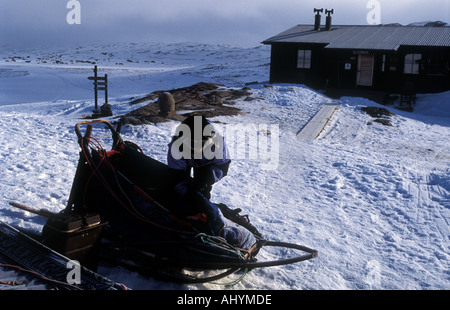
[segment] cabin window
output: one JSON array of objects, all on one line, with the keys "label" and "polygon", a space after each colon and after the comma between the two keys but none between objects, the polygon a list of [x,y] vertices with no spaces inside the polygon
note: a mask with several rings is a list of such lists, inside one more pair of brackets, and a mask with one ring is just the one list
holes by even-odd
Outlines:
[{"label": "cabin window", "polygon": [[311,50],[298,50],[297,67],[297,68],[302,69],[310,69],[311,67]]},{"label": "cabin window", "polygon": [[407,74],[419,74],[420,72],[420,64],[422,59],[422,55],[420,54],[408,54],[405,56],[404,69],[404,73]]}]

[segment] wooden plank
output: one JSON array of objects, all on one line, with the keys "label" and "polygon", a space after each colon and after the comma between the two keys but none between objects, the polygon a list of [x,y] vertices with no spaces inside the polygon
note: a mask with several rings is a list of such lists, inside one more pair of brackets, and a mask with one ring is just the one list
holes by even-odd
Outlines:
[{"label": "wooden plank", "polygon": [[106,77],[88,77],[88,80],[93,80],[95,81],[100,80],[104,80],[102,81],[106,80]]},{"label": "wooden plank", "polygon": [[297,135],[297,138],[303,140],[313,140],[317,138],[320,134],[325,126],[331,118],[334,113],[338,107],[338,104],[324,104],[321,108],[311,120],[307,124]]}]

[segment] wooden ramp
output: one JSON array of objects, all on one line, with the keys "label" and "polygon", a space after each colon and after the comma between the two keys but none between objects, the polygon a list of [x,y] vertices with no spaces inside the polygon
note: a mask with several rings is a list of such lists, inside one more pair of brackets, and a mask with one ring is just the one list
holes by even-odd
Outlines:
[{"label": "wooden ramp", "polygon": [[334,113],[339,105],[337,104],[324,104],[321,108],[316,114],[306,125],[297,135],[297,138],[303,140],[313,140],[317,138],[320,134],[325,126],[331,118]]}]

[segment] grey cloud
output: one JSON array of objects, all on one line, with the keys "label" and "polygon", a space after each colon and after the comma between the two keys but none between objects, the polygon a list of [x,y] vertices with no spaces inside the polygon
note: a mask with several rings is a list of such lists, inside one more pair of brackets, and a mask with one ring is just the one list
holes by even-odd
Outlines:
[{"label": "grey cloud", "polygon": [[[67,25],[66,16],[70,10],[66,8],[67,0],[50,0],[40,1],[18,0],[0,0],[0,45],[58,45],[70,43],[87,43],[103,41],[144,41],[173,42],[182,41],[224,43],[240,45],[257,45],[263,40],[296,24],[303,23],[313,23],[314,19],[313,7],[334,8],[333,22],[337,24],[366,24],[366,16],[369,11],[366,6],[369,0],[283,0],[279,1],[259,0],[229,0],[225,1],[205,0],[152,0],[79,0],[81,7],[81,25]],[[416,0],[378,0],[381,5],[383,23],[397,22],[406,24],[411,22],[427,20],[443,20],[449,22],[449,0],[420,1]]]}]

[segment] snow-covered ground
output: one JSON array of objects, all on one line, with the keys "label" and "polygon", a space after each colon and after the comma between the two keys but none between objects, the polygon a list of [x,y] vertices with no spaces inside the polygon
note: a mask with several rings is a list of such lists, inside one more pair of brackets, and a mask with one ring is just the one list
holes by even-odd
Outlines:
[{"label": "snow-covered ground", "polygon": [[[267,289],[287,290],[310,289],[450,289],[450,230],[450,93],[419,95],[414,112],[406,112],[388,107],[395,115],[390,118],[393,127],[379,124],[361,110],[362,106],[379,106],[367,99],[346,97],[336,101],[302,85],[272,85],[265,87],[262,83],[249,85],[257,100],[237,102],[237,106],[247,113],[240,116],[223,116],[212,119],[223,126],[244,124],[265,125],[275,135],[258,135],[258,139],[267,139],[270,145],[279,145],[279,152],[269,154],[277,165],[265,170],[261,158],[253,159],[248,156],[234,158],[228,176],[213,187],[213,200],[242,210],[268,239],[297,243],[317,249],[320,255],[315,259],[297,264],[253,270],[232,288],[217,284],[183,285],[158,281],[129,271],[125,268],[101,266],[100,273],[133,289]],[[246,82],[268,80],[270,49],[264,46],[244,49],[227,46],[182,43],[169,45],[155,44],[139,44],[81,47],[57,51],[28,50],[24,51],[3,50],[0,59],[0,219],[15,226],[40,231],[44,218],[10,207],[8,201],[17,201],[33,207],[58,211],[64,208],[71,188],[77,162],[79,149],[74,131],[74,125],[93,110],[93,87],[87,76],[92,75],[93,61],[99,66],[100,74],[107,74],[110,81],[110,101],[114,115],[120,115],[138,107],[129,105],[131,98],[157,90],[187,86],[200,82],[214,82],[234,87],[243,87]],[[165,162],[168,142],[177,123],[169,122],[155,125],[127,126],[122,130],[123,137],[140,145],[148,155]],[[295,136],[322,105],[335,101],[341,105],[317,140],[300,142]],[[291,254],[270,249],[259,252],[259,260],[265,260]],[[239,274],[220,281],[224,283],[239,278]]]}]

